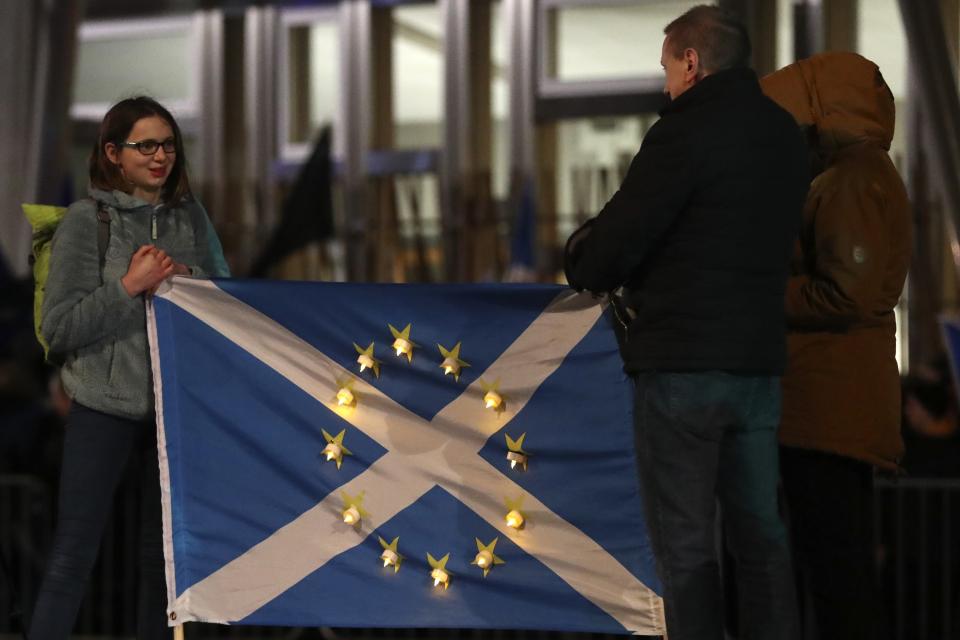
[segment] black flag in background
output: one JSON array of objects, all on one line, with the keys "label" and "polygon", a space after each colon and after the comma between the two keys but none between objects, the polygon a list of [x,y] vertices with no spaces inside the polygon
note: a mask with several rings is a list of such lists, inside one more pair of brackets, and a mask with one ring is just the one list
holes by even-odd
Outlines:
[{"label": "black flag in background", "polygon": [[292,253],[307,246],[313,242],[327,239],[333,236],[334,230],[332,192],[331,127],[325,126],[321,131],[313,152],[301,171],[284,203],[280,222],[266,246],[254,263],[250,273],[250,277],[264,277],[271,268]]}]

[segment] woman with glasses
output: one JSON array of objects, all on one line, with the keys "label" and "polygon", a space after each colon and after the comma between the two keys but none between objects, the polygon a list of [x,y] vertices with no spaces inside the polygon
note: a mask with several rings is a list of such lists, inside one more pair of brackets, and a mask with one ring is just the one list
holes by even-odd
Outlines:
[{"label": "woman with glasses", "polygon": [[43,305],[41,330],[52,351],[62,362],[62,382],[73,403],[67,422],[61,475],[57,527],[47,570],[35,605],[29,635],[30,640],[69,638],[124,468],[131,468],[141,494],[139,557],[138,638],[168,638],[156,432],[144,301],[170,276],[224,277],[229,275],[218,239],[201,204],[191,194],[181,133],[170,112],[151,98],[138,97],[120,101],[105,115],[89,162],[90,196],[71,205],[53,238],[50,268]]}]

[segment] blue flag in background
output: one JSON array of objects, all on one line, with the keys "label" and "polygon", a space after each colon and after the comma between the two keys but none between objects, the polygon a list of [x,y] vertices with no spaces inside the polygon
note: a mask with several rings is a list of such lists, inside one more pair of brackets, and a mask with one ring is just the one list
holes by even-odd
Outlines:
[{"label": "blue flag in background", "polygon": [[960,364],[960,321],[956,317],[942,316],[940,318],[941,329],[945,347],[948,357],[955,392],[960,399]]},{"label": "blue flag in background", "polygon": [[511,266],[521,266],[531,270],[535,269],[536,225],[536,216],[534,198],[531,184],[526,184],[521,195],[519,208],[516,214],[512,230],[511,243]]},{"label": "blue flag in background", "polygon": [[[231,623],[303,626],[539,629],[659,635],[663,632],[662,606],[642,512],[633,443],[631,386],[622,368],[607,312],[592,299],[552,285],[387,285],[174,279],[172,286],[154,298],[148,315],[157,404],[169,603],[178,623],[193,620]],[[397,331],[415,345],[410,360],[391,349]],[[508,442],[528,455],[527,464],[511,468]],[[383,565],[384,546],[394,542],[400,568]],[[473,563],[490,546],[497,561],[484,569]],[[324,455],[331,440],[343,450],[338,464]],[[360,351],[372,354],[377,366],[360,372]],[[450,580],[436,587],[430,572],[439,565]],[[445,374],[441,347],[461,369]],[[506,524],[510,510],[525,518],[520,530]],[[497,409],[486,407],[491,389],[502,401]],[[348,390],[354,402],[338,405],[338,392]],[[349,510],[360,519],[352,526],[343,520]]]}]

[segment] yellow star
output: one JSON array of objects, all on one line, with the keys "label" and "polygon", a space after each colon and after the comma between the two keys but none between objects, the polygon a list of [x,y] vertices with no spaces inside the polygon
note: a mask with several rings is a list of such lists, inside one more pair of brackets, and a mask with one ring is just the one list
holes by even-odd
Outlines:
[{"label": "yellow star", "polygon": [[392,542],[388,544],[382,537],[378,536],[379,543],[384,550],[384,552],[380,557],[384,562],[384,568],[392,563],[395,573],[399,571],[400,566],[404,558],[398,551],[398,545],[399,537],[395,537]]},{"label": "yellow star", "polygon": [[508,511],[505,517],[508,526],[516,530],[522,529],[526,521],[526,515],[521,511],[524,497],[522,494],[514,500],[510,499],[509,497],[505,498],[505,504]]},{"label": "yellow star", "polygon": [[483,576],[486,577],[492,567],[496,565],[500,565],[506,562],[494,554],[494,550],[499,538],[494,538],[492,542],[485,546],[477,537],[476,542],[478,552],[475,558],[470,564],[478,566],[483,570]]},{"label": "yellow star", "polygon": [[445,566],[450,556],[449,552],[438,561],[429,553],[427,553],[428,562],[432,570],[430,575],[434,580],[434,586],[444,585],[444,589],[448,588],[450,578],[452,574]]},{"label": "yellow star", "polygon": [[500,378],[492,383],[488,383],[481,379],[480,382],[481,389],[484,393],[483,400],[486,408],[492,409],[498,413],[502,413],[506,407],[506,401],[499,392]]},{"label": "yellow star", "polygon": [[526,472],[529,454],[521,448],[526,435],[524,432],[517,440],[513,440],[509,434],[504,433],[509,453],[506,458],[511,461],[511,468],[515,467],[519,463]]},{"label": "yellow star", "polygon": [[356,379],[350,376],[346,376],[335,380],[338,390],[336,395],[333,399],[337,404],[338,407],[352,407],[356,406],[357,400],[357,392],[353,389]]},{"label": "yellow star", "polygon": [[505,434],[507,445],[509,450],[514,452],[526,454],[526,453],[522,448],[523,442],[527,433],[523,433],[517,440],[513,440],[508,434]]},{"label": "yellow star", "polygon": [[372,342],[365,350],[355,343],[353,345],[359,355],[357,362],[361,365],[360,370],[361,374],[366,368],[371,368],[374,372],[375,376],[379,379],[380,371],[380,361],[374,357],[374,342]]},{"label": "yellow star", "polygon": [[408,323],[401,332],[388,323],[388,326],[392,334],[395,339],[392,346],[396,351],[397,356],[407,355],[408,362],[412,362],[413,348],[420,346],[410,340],[410,336],[411,324]]},{"label": "yellow star", "polygon": [[452,374],[457,382],[459,379],[460,371],[462,367],[469,367],[470,365],[459,357],[461,342],[458,342],[453,349],[448,350],[438,343],[439,350],[444,359],[439,366],[444,369],[444,374]]},{"label": "yellow star", "polygon": [[345,429],[340,432],[336,437],[332,436],[322,428],[321,430],[324,438],[328,444],[323,453],[327,456],[327,461],[335,461],[338,469],[340,469],[344,455],[353,455],[351,451],[344,446],[343,441],[345,433]]},{"label": "yellow star", "polygon": [[[340,492],[343,504],[342,514],[346,523],[355,526],[359,526],[361,518],[371,515],[362,506],[364,494],[362,490],[356,497],[352,497],[345,491],[341,490]],[[346,517],[349,515],[354,518],[352,521]],[[354,513],[348,513],[352,509]]]}]

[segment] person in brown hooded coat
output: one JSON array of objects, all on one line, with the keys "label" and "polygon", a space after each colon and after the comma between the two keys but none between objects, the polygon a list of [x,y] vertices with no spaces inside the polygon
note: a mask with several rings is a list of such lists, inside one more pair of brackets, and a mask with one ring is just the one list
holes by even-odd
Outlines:
[{"label": "person in brown hooded coat", "polygon": [[807,132],[812,154],[821,165],[811,184],[787,287],[788,365],[782,381],[781,474],[789,511],[796,563],[806,607],[812,609],[819,638],[879,638],[879,602],[874,574],[872,539],[873,513],[872,479],[875,468],[895,470],[902,455],[899,372],[895,358],[895,308],[900,297],[911,257],[911,219],[905,187],[888,155],[895,119],[894,99],[876,64],[854,53],[824,53],[793,64],[762,79],[763,92],[788,111]]}]

